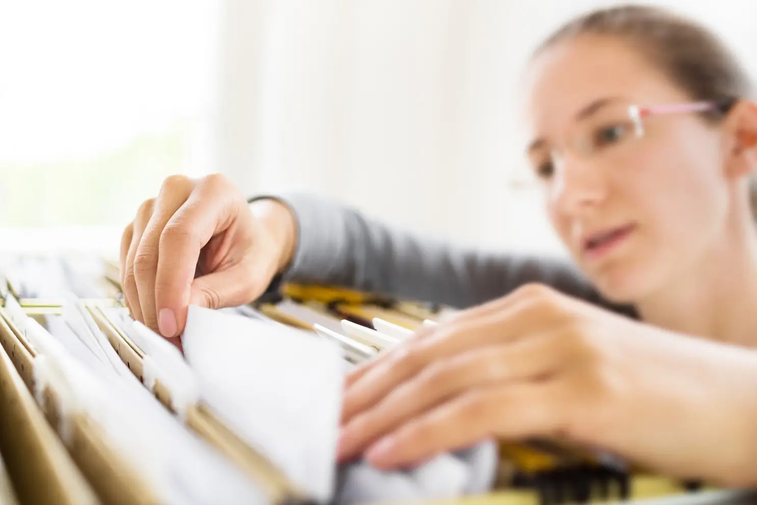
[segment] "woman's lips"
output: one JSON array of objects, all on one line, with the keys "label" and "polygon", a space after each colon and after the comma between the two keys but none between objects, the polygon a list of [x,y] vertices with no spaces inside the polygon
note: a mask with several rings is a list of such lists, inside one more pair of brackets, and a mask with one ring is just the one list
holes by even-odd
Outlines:
[{"label": "woman's lips", "polygon": [[590,234],[583,241],[583,256],[590,260],[595,260],[604,257],[624,243],[634,230],[636,225],[630,224],[622,226],[604,230]]}]

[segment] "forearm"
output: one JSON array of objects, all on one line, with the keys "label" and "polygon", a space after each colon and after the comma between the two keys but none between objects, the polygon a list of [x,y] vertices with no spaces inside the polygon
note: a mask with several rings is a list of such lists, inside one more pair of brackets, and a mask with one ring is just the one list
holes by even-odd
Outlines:
[{"label": "forearm", "polygon": [[384,293],[399,297],[444,303],[458,307],[467,307],[498,297],[526,283],[541,282],[580,298],[591,299],[597,296],[588,284],[568,265],[561,261],[497,253],[489,253],[456,247],[436,239],[424,237],[383,224],[337,202],[309,194],[289,194],[278,198],[277,206],[286,205],[291,222],[279,217],[280,226],[288,231],[289,254],[284,262],[288,265],[284,273],[284,280],[337,285],[368,291]]}]

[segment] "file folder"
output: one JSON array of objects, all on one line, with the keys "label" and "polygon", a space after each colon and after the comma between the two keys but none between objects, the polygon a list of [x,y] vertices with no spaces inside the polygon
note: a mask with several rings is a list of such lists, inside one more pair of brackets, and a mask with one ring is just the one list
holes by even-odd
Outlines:
[{"label": "file folder", "polygon": [[[0,302],[0,454],[5,460],[8,479],[4,480],[0,469],[0,503],[67,504],[123,503],[160,504],[159,495],[115,446],[95,419],[80,413],[69,420],[70,433],[61,433],[62,399],[53,382],[40,392],[35,375],[35,359],[39,352],[14,321],[14,311],[22,310],[24,315],[43,322],[46,317],[62,314],[70,300],[53,298],[20,298],[18,307]],[[392,299],[386,296],[322,286],[284,285],[280,297],[254,304],[259,313],[249,308],[249,317],[267,316],[275,321],[314,333],[312,325],[319,323],[324,333],[332,332],[331,340],[349,342],[356,348],[368,342],[382,349],[408,337],[406,330],[414,330],[451,312],[450,308]],[[267,504],[307,503],[313,501],[263,454],[251,447],[202,401],[189,403],[168,384],[156,377],[150,391],[168,410],[180,417],[187,426],[259,486]],[[120,282],[117,265],[107,264],[105,270],[105,282],[113,289],[106,298],[82,300],[83,306],[120,360],[139,382],[145,384],[145,353],[138,336],[125,331],[121,317],[126,311],[119,296]],[[674,480],[636,472],[629,481],[633,503],[656,505],[753,503],[757,497],[749,492],[708,490],[688,494],[683,484]],[[498,489],[485,495],[463,497],[452,500],[416,500],[414,504],[484,505],[495,504],[524,505],[542,503],[538,489]],[[28,293],[22,278],[0,271],[0,298],[10,295],[18,297]],[[522,465],[536,454],[531,451],[517,457],[503,445],[501,466],[502,482],[509,482],[508,465]],[[354,353],[355,362],[370,358],[375,352]],[[12,482],[14,496],[4,491],[4,482]],[[647,502],[646,497],[664,497]],[[362,325],[344,323],[343,318]]]},{"label": "file folder", "polygon": [[[71,457],[94,490],[104,503],[149,505],[158,503],[157,499],[147,486],[136,477],[134,469],[129,467],[105,440],[103,434],[84,415],[76,415],[71,421],[71,437],[68,448]],[[16,327],[4,309],[0,309],[0,341],[7,352],[11,353],[12,361],[23,378],[29,392],[35,391],[33,359],[36,353],[29,342]],[[40,407],[53,426],[61,426],[60,401],[56,392],[48,388],[43,392],[44,402]]]},{"label": "file folder", "polygon": [[[87,481],[45,419],[7,353],[7,349],[4,344],[0,349],[0,449],[7,466],[7,473],[13,483],[14,489],[20,503],[43,505],[94,505],[100,502]],[[0,319],[0,332],[6,337],[10,330],[4,321]]]},{"label": "file folder", "polygon": [[7,474],[3,460],[0,457],[0,505],[18,505],[13,487]]},{"label": "file folder", "polygon": [[[308,497],[300,490],[277,468],[258,452],[246,444],[210,410],[202,403],[187,406],[185,413],[185,421],[187,426],[212,445],[240,468],[255,482],[259,485],[271,503],[309,503]],[[88,307],[98,325],[108,338],[116,351],[135,375],[142,382],[144,378],[144,369],[143,362],[145,354],[121,327],[119,321],[110,313],[104,311],[103,307],[93,304]],[[152,391],[164,406],[176,414],[177,409],[171,391],[160,379],[156,379]]]}]

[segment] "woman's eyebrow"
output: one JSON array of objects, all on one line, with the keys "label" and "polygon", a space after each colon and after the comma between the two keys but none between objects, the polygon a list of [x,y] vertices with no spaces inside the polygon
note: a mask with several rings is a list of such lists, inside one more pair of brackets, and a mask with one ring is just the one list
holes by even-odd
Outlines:
[{"label": "woman's eyebrow", "polygon": [[592,115],[605,106],[614,102],[620,101],[624,97],[616,96],[611,97],[606,97],[595,100],[587,105],[577,112],[575,119],[580,120],[584,119]]},{"label": "woman's eyebrow", "polygon": [[543,138],[537,138],[530,143],[527,148],[527,153],[530,154],[544,147],[545,141]]},{"label": "woman's eyebrow", "polygon": [[[618,96],[613,96],[609,97],[605,97],[592,101],[577,112],[575,116],[575,120],[579,121],[589,117],[607,105],[624,99],[624,97]],[[544,138],[540,137],[529,143],[527,150],[528,154],[543,147],[546,142]]]}]

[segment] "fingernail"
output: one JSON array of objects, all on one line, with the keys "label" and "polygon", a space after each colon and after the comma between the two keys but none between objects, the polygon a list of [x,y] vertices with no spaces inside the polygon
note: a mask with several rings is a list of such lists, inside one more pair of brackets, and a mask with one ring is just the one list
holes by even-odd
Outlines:
[{"label": "fingernail", "polygon": [[373,465],[384,465],[390,463],[393,454],[397,448],[397,442],[395,438],[391,436],[386,436],[374,445],[369,448],[365,455],[366,459]]},{"label": "fingernail", "polygon": [[161,333],[164,337],[170,338],[175,336],[177,324],[176,323],[176,319],[172,310],[170,309],[161,309],[159,313],[158,323],[159,329]]}]

